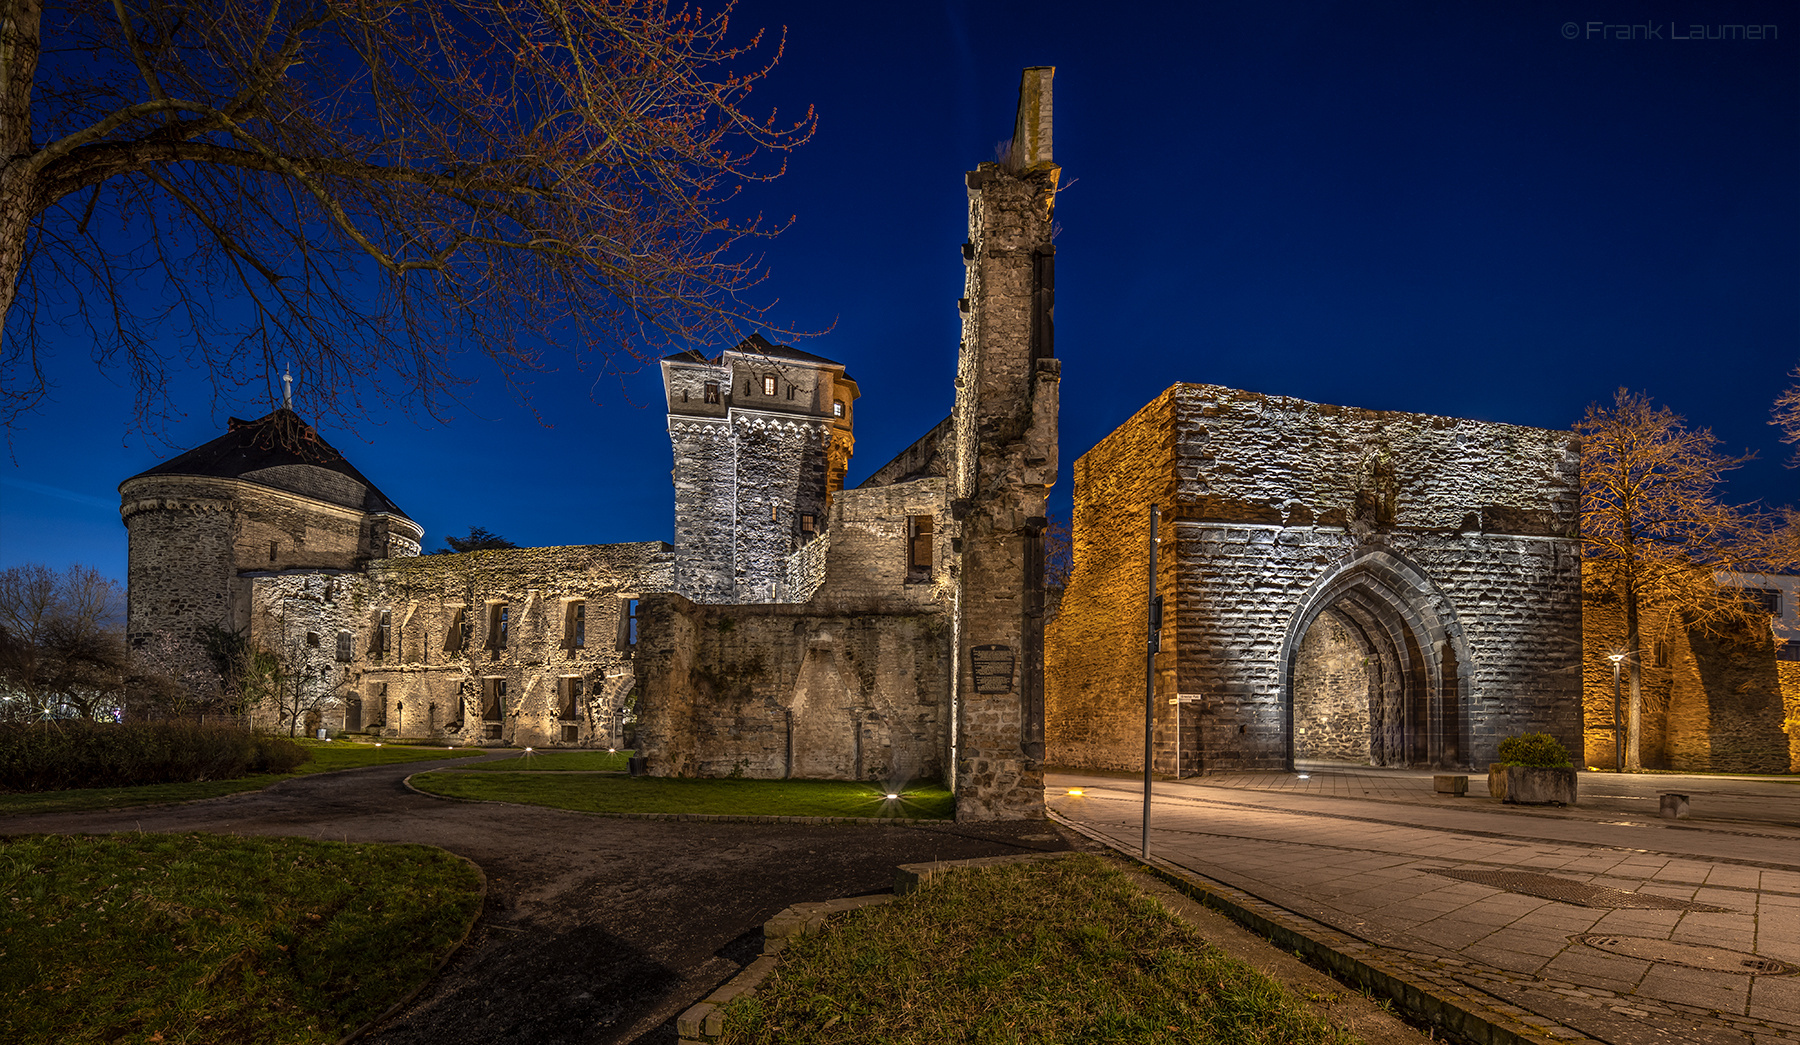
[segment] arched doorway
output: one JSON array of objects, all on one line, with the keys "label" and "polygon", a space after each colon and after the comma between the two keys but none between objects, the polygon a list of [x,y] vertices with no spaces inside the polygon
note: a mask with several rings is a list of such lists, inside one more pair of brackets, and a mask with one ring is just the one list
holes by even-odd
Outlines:
[{"label": "arched doorway", "polygon": [[1289,766],[1298,761],[1328,761],[1415,768],[1462,768],[1469,763],[1467,651],[1453,608],[1419,567],[1389,550],[1362,550],[1334,565],[1305,595],[1284,636],[1280,666]]}]

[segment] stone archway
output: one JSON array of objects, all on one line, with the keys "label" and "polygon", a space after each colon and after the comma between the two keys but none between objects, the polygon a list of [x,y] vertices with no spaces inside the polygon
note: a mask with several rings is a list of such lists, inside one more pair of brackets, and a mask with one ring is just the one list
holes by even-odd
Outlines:
[{"label": "stone archway", "polygon": [[1419,567],[1388,549],[1361,550],[1332,566],[1307,592],[1286,631],[1279,658],[1288,767],[1298,760],[1346,761],[1398,767],[1462,768],[1470,764],[1467,649],[1453,607]]}]

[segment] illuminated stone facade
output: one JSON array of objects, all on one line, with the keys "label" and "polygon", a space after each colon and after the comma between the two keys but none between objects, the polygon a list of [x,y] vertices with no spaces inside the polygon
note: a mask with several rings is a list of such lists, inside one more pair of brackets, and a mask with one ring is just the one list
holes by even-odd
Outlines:
[{"label": "illuminated stone facade", "polygon": [[1162,508],[1157,585],[1166,605],[1155,669],[1155,757],[1159,771],[1186,774],[1287,768],[1308,758],[1402,766],[1478,768],[1493,760],[1499,738],[1541,730],[1579,750],[1581,623],[1576,516],[1580,464],[1573,434],[1479,421],[1329,406],[1213,386],[1174,385],[1075,463],[1074,571],[1049,637],[1049,758],[1054,764],[1124,769],[1142,766],[1149,507]]}]

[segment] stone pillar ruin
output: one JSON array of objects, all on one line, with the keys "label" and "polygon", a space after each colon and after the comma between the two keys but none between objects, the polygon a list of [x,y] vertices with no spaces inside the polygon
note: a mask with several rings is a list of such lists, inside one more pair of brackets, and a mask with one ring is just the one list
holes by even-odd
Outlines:
[{"label": "stone pillar ruin", "polygon": [[1044,736],[1044,535],[1047,493],[1056,476],[1059,363],[1053,352],[1054,255],[1051,228],[1060,169],[1052,157],[1052,66],[1024,70],[1013,139],[1003,161],[982,163],[966,176],[969,202],[968,241],[962,246],[967,272],[953,422],[957,439],[950,497],[961,534],[952,550],[958,560],[956,586],[953,773],[958,820],[1042,819]]}]

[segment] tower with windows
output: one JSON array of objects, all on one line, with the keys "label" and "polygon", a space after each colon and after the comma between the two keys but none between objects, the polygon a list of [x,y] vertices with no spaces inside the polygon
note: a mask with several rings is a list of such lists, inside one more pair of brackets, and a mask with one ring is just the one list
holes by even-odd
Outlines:
[{"label": "tower with windows", "polygon": [[699,603],[789,602],[796,594],[782,590],[786,558],[822,531],[831,496],[842,487],[853,445],[852,422],[858,389],[841,364],[755,335],[713,359],[691,350],[662,360],[674,463],[676,591]]}]

